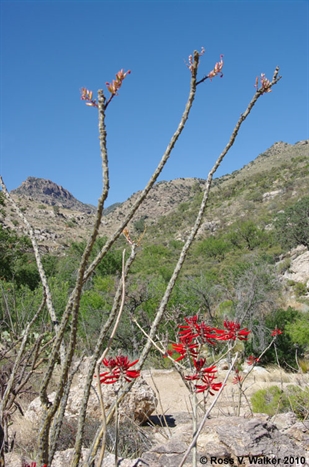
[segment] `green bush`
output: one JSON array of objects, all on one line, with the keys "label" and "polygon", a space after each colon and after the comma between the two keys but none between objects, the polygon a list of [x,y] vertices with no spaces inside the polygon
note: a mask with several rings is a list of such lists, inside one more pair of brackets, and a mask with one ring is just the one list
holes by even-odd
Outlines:
[{"label": "green bush", "polygon": [[298,282],[296,282],[294,286],[294,289],[296,297],[298,297],[298,298],[307,294],[307,288],[306,284]]},{"label": "green bush", "polygon": [[309,313],[303,313],[298,316],[295,320],[291,321],[287,324],[285,329],[287,334],[290,338],[292,342],[300,346],[309,348]]},{"label": "green bush", "polygon": [[276,231],[277,238],[282,246],[288,249],[295,247],[301,244],[309,247],[309,196],[303,198],[292,206],[288,208],[282,213],[278,214],[274,224]]},{"label": "green bush", "polygon": [[253,412],[258,413],[265,413],[272,416],[278,413],[287,412],[289,409],[289,405],[288,400],[284,393],[280,390],[278,386],[271,386],[270,388],[264,389],[259,390],[251,396],[251,403]]},{"label": "green bush", "polygon": [[309,387],[304,388],[294,385],[288,385],[285,391],[285,394],[290,405],[291,410],[297,415],[297,417],[303,420],[308,418],[309,412]]},{"label": "green bush", "polygon": [[292,411],[296,414],[298,418],[303,420],[308,418],[309,413],[309,388],[307,387],[303,388],[295,385],[290,385],[283,391],[281,391],[278,386],[272,386],[266,389],[259,390],[253,394],[251,398],[252,410],[257,413],[265,413],[272,416],[278,413],[282,413]]},{"label": "green bush", "polygon": [[226,253],[229,251],[230,247],[229,243],[220,238],[210,237],[204,240],[203,240],[197,245],[196,250],[196,254],[211,258],[223,259]]}]

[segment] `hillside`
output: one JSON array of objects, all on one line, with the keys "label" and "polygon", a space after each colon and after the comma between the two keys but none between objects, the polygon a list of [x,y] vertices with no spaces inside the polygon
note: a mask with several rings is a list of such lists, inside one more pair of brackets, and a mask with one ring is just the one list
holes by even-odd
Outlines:
[{"label": "hillside", "polygon": [[[286,143],[278,142],[242,169],[214,180],[209,205],[204,223],[200,231],[200,235],[208,235],[219,229],[247,216],[257,219],[266,218],[309,192],[309,140],[304,140],[292,145]],[[67,190],[47,180],[30,177],[11,193],[34,228],[39,243],[51,251],[55,251],[66,247],[71,240],[84,240],[90,232],[94,217],[95,208],[75,199]],[[157,183],[135,215],[130,230],[142,231],[145,224],[148,228],[145,237],[149,236],[149,229],[151,225],[151,237],[155,242],[166,236],[183,241],[195,216],[205,180],[185,178]],[[114,205],[111,212],[108,208],[101,224],[100,235],[110,235],[119,224],[138,196],[138,191],[123,203]],[[7,203],[0,222],[23,233],[25,227]]]}]

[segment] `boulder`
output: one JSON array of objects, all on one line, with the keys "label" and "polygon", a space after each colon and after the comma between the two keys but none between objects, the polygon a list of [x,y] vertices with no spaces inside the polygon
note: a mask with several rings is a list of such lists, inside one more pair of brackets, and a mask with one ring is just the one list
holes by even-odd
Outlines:
[{"label": "boulder", "polygon": [[[308,429],[303,423],[296,422],[283,432],[278,430],[277,426],[269,421],[265,421],[265,417],[256,417],[249,419],[242,417],[219,417],[208,419],[198,439],[197,445],[198,451],[198,462],[205,464],[220,464],[239,465],[238,455],[242,459],[241,464],[244,466],[266,464],[270,463],[284,466],[284,459],[298,458],[302,457],[306,462],[301,464],[309,467],[308,448],[306,444],[309,440]],[[155,446],[149,451],[142,455],[142,459],[151,465],[159,465],[159,467],[178,466],[191,439],[192,427],[189,423],[176,428],[170,440]],[[286,428],[292,422],[292,417],[288,416],[283,424]],[[192,466],[192,459],[190,454],[185,465]],[[297,443],[295,437],[301,439],[304,444]],[[252,465],[252,455],[255,457]],[[288,462],[286,465],[293,465]],[[212,457],[216,461],[211,461]]]},{"label": "boulder", "polygon": [[296,282],[305,283],[309,286],[309,251],[305,251],[297,256],[291,254],[291,264],[288,270],[284,273],[284,277],[289,280],[292,280]]},{"label": "boulder", "polygon": [[[135,381],[131,390],[122,401],[119,408],[119,418],[124,420],[128,417],[139,423],[145,422],[157,406],[157,399],[153,390],[145,381],[141,376]],[[83,398],[84,388],[84,375],[80,373],[77,384],[73,385],[70,392],[65,415],[69,419],[73,419],[78,417]],[[99,400],[97,395],[95,385],[92,390],[88,401],[87,416],[97,419],[101,418],[101,414]],[[29,405],[25,415],[27,419],[36,424],[42,415],[42,408],[40,398],[36,397]],[[115,390],[114,385],[102,385],[103,394],[105,405],[105,409],[108,410],[115,400]],[[55,391],[49,395],[49,399],[52,403],[55,398]]]}]

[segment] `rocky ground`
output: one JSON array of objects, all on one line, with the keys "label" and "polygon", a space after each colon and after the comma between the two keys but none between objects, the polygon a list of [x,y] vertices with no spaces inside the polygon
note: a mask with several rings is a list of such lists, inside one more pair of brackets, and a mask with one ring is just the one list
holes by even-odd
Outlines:
[{"label": "rocky ground", "polygon": [[[266,465],[270,463],[282,466],[309,465],[309,422],[299,422],[293,413],[279,414],[271,418],[264,414],[252,414],[247,403],[243,401],[240,417],[236,416],[238,399],[237,387],[233,384],[231,375],[220,399],[207,420],[198,441],[198,465],[208,462],[220,464],[227,462],[234,465]],[[192,438],[191,402],[188,391],[177,372],[173,370],[144,370],[142,381],[129,402],[131,414],[136,410],[140,401],[145,409],[145,401],[148,397],[150,413],[154,401],[152,388],[158,401],[157,407],[149,417],[149,421],[140,429],[151,442],[151,447],[137,459],[122,459],[118,465],[122,467],[178,467]],[[307,375],[296,375],[288,374],[278,369],[266,369],[257,366],[247,379],[245,387],[248,400],[254,391],[276,384],[281,388],[289,384],[308,385],[309,379]],[[66,467],[70,465],[72,449],[57,452],[52,467]],[[7,455],[6,462],[7,467],[17,467],[21,465],[20,453],[14,452]],[[79,394],[79,382],[73,388],[70,418],[77,411]],[[38,406],[34,401],[24,416],[36,424],[35,417]],[[114,467],[114,456],[107,453],[103,467]],[[223,380],[227,371],[223,365],[218,379]],[[188,457],[185,467],[192,466],[192,458]],[[92,417],[97,415],[90,404]],[[163,428],[165,420],[168,426]],[[88,464],[80,464],[84,467]]]}]

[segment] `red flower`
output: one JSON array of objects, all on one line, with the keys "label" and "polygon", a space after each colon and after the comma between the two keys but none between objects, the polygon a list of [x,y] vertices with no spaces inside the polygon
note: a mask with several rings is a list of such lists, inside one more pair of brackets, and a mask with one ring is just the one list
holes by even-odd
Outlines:
[{"label": "red flower", "polygon": [[199,336],[200,326],[198,323],[198,317],[199,316],[195,315],[193,316],[184,318],[185,322],[186,321],[187,325],[179,325],[178,327],[183,330],[179,332],[181,341],[182,340],[187,338],[191,340],[194,339]]},{"label": "red flower", "polygon": [[191,344],[185,340],[184,340],[183,344],[182,342],[177,344],[176,343],[172,343],[172,347],[174,351],[175,352],[180,354],[180,356],[179,357],[175,359],[175,361],[179,361],[184,359],[186,357],[187,353],[191,355],[194,359],[195,358],[197,357],[197,353],[195,350],[198,346],[198,344]]},{"label": "red flower", "polygon": [[100,382],[106,384],[114,384],[122,377],[128,382],[140,376],[140,371],[135,370],[128,369],[135,365],[138,361],[130,362],[127,356],[120,355],[115,358],[106,358],[102,360],[103,365],[107,367],[109,370],[100,374]]},{"label": "red flower", "polygon": [[249,365],[253,365],[255,363],[259,362],[260,360],[259,358],[254,356],[255,355],[251,355],[248,357],[247,364]]},{"label": "red flower", "polygon": [[216,391],[220,389],[223,383],[215,383],[213,382],[216,377],[217,368],[214,365],[209,367],[203,368],[206,362],[206,358],[202,358],[198,360],[194,359],[193,361],[196,371],[194,374],[186,376],[185,379],[189,381],[196,381],[200,380],[204,385],[198,384],[195,385],[195,391],[198,393],[208,391],[211,395],[215,395],[211,392],[212,390]]},{"label": "red flower", "polygon": [[275,337],[279,335],[283,334],[283,331],[277,328],[276,328],[271,332],[271,336],[274,337]]},{"label": "red flower", "polygon": [[247,338],[250,333],[250,331],[246,328],[240,330],[240,324],[236,322],[226,320],[225,322],[224,320],[224,326],[227,330],[217,330],[217,334],[215,338],[219,340],[233,340],[235,341],[236,339],[243,340],[247,340]]},{"label": "red flower", "polygon": [[241,382],[243,379],[243,378],[239,373],[239,369],[235,369],[235,373],[236,373],[235,377],[234,377],[232,382],[233,384],[237,384]]},{"label": "red flower", "polygon": [[195,388],[196,393],[199,393],[207,391],[209,392],[209,394],[213,395],[215,394],[211,391],[217,391],[221,388],[223,383],[222,382],[216,383],[211,382],[213,381],[214,377],[211,378],[203,378],[205,379],[201,380],[207,384],[201,385],[196,385]]}]

